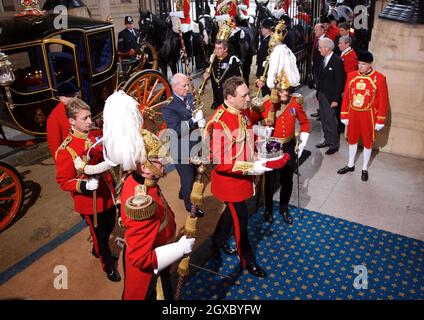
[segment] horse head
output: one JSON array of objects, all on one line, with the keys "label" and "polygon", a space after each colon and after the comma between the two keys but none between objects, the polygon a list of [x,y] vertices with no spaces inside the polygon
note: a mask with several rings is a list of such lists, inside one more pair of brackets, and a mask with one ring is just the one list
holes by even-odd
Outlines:
[{"label": "horse head", "polygon": [[256,16],[255,27],[259,30],[261,23],[265,18],[271,18],[274,20],[276,20],[267,6],[269,1],[263,2],[259,2],[256,0],[255,0],[256,4]]},{"label": "horse head", "polygon": [[140,13],[139,28],[141,35],[145,38],[152,32],[153,26],[153,18],[151,12],[148,10],[145,12],[141,10],[138,12]]}]

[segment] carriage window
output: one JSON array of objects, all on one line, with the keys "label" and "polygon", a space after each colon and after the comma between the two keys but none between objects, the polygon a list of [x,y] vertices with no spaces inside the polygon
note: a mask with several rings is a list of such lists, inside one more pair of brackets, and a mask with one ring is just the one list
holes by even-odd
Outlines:
[{"label": "carriage window", "polygon": [[73,49],[65,45],[58,43],[50,43],[46,45],[48,61],[50,68],[51,75],[53,87],[57,87],[61,83],[66,82],[70,82],[78,87],[77,79],[76,64],[74,53]]},{"label": "carriage window", "polygon": [[113,55],[114,49],[112,45],[112,38],[111,31],[109,30],[103,32],[92,34],[88,36],[89,47],[90,57],[91,61],[92,73],[95,74],[102,72],[110,68],[112,64],[113,60]]},{"label": "carriage window", "polygon": [[4,52],[9,56],[9,59],[12,63],[16,79],[11,87],[14,90],[27,93],[42,90],[48,88],[47,76],[41,46],[32,46]]}]

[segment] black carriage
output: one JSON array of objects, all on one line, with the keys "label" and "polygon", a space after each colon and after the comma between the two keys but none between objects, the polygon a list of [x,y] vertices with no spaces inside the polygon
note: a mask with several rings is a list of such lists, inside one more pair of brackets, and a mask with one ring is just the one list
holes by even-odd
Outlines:
[{"label": "black carriage", "polygon": [[[45,13],[41,15],[27,15],[0,20],[0,124],[12,127],[24,133],[38,137],[46,136],[46,121],[49,114],[58,103],[57,88],[61,83],[70,82],[79,89],[80,97],[89,104],[94,118],[101,116],[105,100],[114,90],[122,89],[138,101],[145,120],[145,128],[156,131],[164,127],[160,113],[161,106],[171,94],[171,88],[166,78],[158,71],[144,68],[148,66],[157,66],[154,49],[147,44],[141,44],[129,70],[123,75],[119,63],[121,59],[117,51],[113,23],[74,16],[67,16],[66,29],[60,29],[56,27],[60,18],[57,14]],[[0,230],[6,227],[20,209],[23,198],[22,193],[23,189],[22,180],[16,170],[4,163],[0,163]],[[3,136],[0,143],[14,146],[26,144],[8,140]]]}]

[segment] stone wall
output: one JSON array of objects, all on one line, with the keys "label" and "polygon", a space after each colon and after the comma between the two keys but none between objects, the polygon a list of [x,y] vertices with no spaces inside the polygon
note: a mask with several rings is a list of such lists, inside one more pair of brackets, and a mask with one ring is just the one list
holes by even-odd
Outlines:
[{"label": "stone wall", "polygon": [[369,49],[374,55],[374,66],[376,70],[386,75],[389,89],[390,108],[386,127],[378,133],[378,138],[375,147],[384,152],[396,154],[420,159],[424,159],[424,25],[413,25],[377,18],[384,1],[377,1],[376,8],[376,15]]}]

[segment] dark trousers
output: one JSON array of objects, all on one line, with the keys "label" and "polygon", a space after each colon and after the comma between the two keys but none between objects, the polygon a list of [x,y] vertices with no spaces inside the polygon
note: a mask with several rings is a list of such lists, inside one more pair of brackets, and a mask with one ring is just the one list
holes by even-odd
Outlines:
[{"label": "dark trousers", "polygon": [[265,173],[265,210],[272,212],[273,204],[273,186],[275,181],[279,176],[280,182],[280,187],[279,208],[280,212],[287,211],[293,188],[293,178],[294,172],[292,168],[288,166],[286,166],[281,169],[268,172]]},{"label": "dark trousers", "polygon": [[280,182],[280,195],[279,199],[280,205],[280,212],[284,212],[288,209],[288,205],[290,200],[293,188],[293,176],[296,169],[296,157],[295,148],[296,140],[292,139],[283,145],[283,151],[290,154],[290,159],[286,165],[282,169],[265,172],[265,186],[264,190],[265,204],[265,210],[272,212],[273,206],[273,197],[275,181],[279,178]]},{"label": "dark trousers", "polygon": [[195,165],[191,164],[175,164],[176,169],[180,177],[180,193],[183,197],[186,210],[191,211],[191,202],[190,197],[194,181],[197,173]]},{"label": "dark trousers", "polygon": [[[255,260],[253,252],[250,244],[248,238],[247,228],[248,224],[248,210],[245,201],[232,203],[234,206],[239,220],[240,232],[240,247],[247,262],[248,261],[253,261]],[[228,203],[226,203],[226,206],[220,218],[213,234],[212,239],[213,244],[219,247],[223,247],[224,245],[229,239],[231,235],[234,230],[234,225]]]},{"label": "dark trousers", "polygon": [[337,113],[337,108],[331,108],[330,103],[324,93],[318,92],[319,111],[321,120],[322,128],[324,135],[325,142],[332,148],[339,148],[340,145],[339,140],[338,126]]},{"label": "dark trousers", "polygon": [[109,245],[109,239],[112,232],[114,228],[116,219],[116,210],[115,205],[109,209],[103,212],[97,214],[97,228],[94,227],[94,215],[82,215],[89,227],[93,240],[93,245],[94,249],[100,260],[103,268],[103,270],[105,266],[113,265],[114,261],[112,257]]}]

